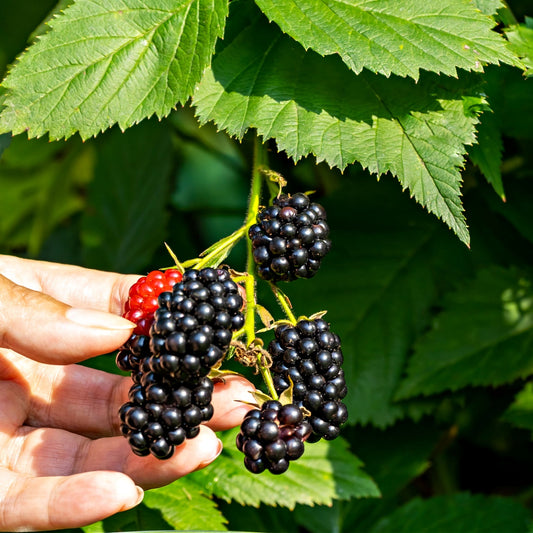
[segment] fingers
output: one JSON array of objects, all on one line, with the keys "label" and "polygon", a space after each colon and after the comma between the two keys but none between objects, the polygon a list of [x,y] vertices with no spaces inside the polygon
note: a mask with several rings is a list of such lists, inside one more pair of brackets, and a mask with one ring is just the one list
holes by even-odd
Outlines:
[{"label": "fingers", "polygon": [[8,348],[38,361],[56,364],[63,364],[80,361],[96,355],[113,351],[129,338],[134,326],[132,323],[116,315],[102,311],[71,307],[47,295],[16,284],[0,274],[0,347]]},{"label": "fingers", "polygon": [[0,531],[19,531],[48,530],[80,527],[101,520],[118,512],[129,509],[140,503],[144,492],[137,488],[132,480],[122,473],[103,471],[88,472],[64,477],[48,477],[32,478],[14,473],[4,468],[0,468]]},{"label": "fingers", "polygon": [[[128,391],[132,383],[130,378],[116,375],[78,365],[63,367],[43,365],[11,353],[4,355],[20,373],[20,379],[24,376],[29,397],[29,405],[26,423],[33,426],[62,428],[69,431],[93,437],[119,435],[118,409],[127,401]],[[215,431],[231,428],[239,424],[250,407],[247,403],[255,401],[249,391],[254,390],[253,385],[242,376],[233,375],[227,377],[224,382],[216,382],[212,399],[214,415],[207,425]]]},{"label": "fingers", "polygon": [[139,485],[145,489],[153,488],[166,485],[188,474],[211,464],[222,452],[222,443],[211,429],[205,426],[201,426],[199,435],[192,439],[188,439],[182,444],[176,448],[172,457],[166,460],[159,460],[151,455],[143,457],[136,456],[131,450],[128,443],[122,436],[105,438],[93,441],[83,466],[84,470],[104,469],[121,470],[129,476]]},{"label": "fingers", "polygon": [[69,265],[65,265],[42,261],[37,261],[17,258],[12,256],[0,255],[0,273],[15,283],[24,287],[47,294],[57,300],[74,307],[96,309],[122,315],[123,304],[127,299],[129,288],[140,277],[136,275],[128,275],[106,272]]},{"label": "fingers", "polygon": [[219,431],[229,429],[240,424],[246,414],[252,407],[249,403],[256,403],[252,393],[256,389],[248,380],[241,376],[234,375],[226,377],[224,382],[217,382],[215,386],[212,401],[214,412],[213,418],[206,424],[215,431]]},{"label": "fingers", "polygon": [[19,474],[34,476],[66,476],[83,472],[106,470],[124,473],[144,488],[151,488],[164,485],[207,465],[216,459],[222,450],[222,444],[213,431],[207,427],[202,426],[198,435],[175,448],[174,454],[170,459],[162,461],[152,456],[140,457],[132,453],[127,441],[122,436],[110,437],[93,440],[60,429],[23,427],[13,436],[17,446],[3,447],[0,451],[0,462]]}]

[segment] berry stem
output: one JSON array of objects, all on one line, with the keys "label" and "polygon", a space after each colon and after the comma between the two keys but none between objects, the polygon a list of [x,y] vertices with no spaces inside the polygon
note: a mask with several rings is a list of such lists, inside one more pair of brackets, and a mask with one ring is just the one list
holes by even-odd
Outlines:
[{"label": "berry stem", "polygon": [[276,299],[280,305],[288,319],[293,325],[296,325],[297,320],[292,311],[292,307],[288,298],[275,284],[271,283],[270,282],[270,286]]},{"label": "berry stem", "polygon": [[[245,281],[246,300],[245,323],[244,327],[246,334],[247,346],[251,346],[255,340],[256,290],[255,264],[252,253],[252,244],[250,239],[246,239],[247,245],[247,260],[246,269],[247,275]],[[262,174],[261,169],[267,164],[267,155],[266,151],[258,137],[256,137],[254,147],[254,161],[253,165],[251,189],[245,226],[246,232],[251,225],[255,223],[260,203],[261,190],[262,186]],[[264,366],[260,353],[257,358],[258,367],[264,382],[267,387],[269,392],[273,399],[278,399],[277,395],[269,368]]]}]

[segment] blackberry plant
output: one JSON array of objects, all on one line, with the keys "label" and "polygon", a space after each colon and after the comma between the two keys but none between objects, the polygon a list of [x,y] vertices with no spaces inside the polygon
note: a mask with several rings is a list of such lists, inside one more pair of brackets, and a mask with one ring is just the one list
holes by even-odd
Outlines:
[{"label": "blackberry plant", "polygon": [[[208,422],[214,413],[211,401],[214,388],[213,377],[227,356],[248,366],[253,365],[262,378],[268,391],[256,393],[257,404],[244,421],[237,439],[237,448],[245,454],[244,465],[251,472],[257,474],[267,470],[274,474],[281,474],[304,453],[304,443],[337,438],[348,412],[342,401],[347,391],[341,366],[343,359],[338,336],[332,333],[326,321],[313,315],[308,319],[295,319],[289,299],[277,286],[277,282],[313,277],[317,272],[322,259],[331,247],[325,209],[303,193],[287,194],[281,191],[286,182],[280,176],[260,164],[261,151],[256,143],[257,164],[253,174],[247,217],[241,228],[213,245],[197,258],[182,262],[171,252],[176,265],[165,270],[151,272],[132,287],[124,315],[137,324],[133,335],[117,354],[117,367],[131,373],[132,381],[128,401],[119,410],[120,426],[134,453],[140,456],[152,455],[161,460],[171,458],[177,445],[198,435],[200,424]],[[284,312],[284,317],[277,321],[257,301],[256,285],[259,279],[267,282]],[[222,264],[234,246],[241,238],[247,241],[247,272],[239,273]],[[256,314],[260,315],[268,329],[274,329],[275,339],[266,351],[256,328]],[[269,186],[271,200],[269,207],[260,207],[264,184]]]}]

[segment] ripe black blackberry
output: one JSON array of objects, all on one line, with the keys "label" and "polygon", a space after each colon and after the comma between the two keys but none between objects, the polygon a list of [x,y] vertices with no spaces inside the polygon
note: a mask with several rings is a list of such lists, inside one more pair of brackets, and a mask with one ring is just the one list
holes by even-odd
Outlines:
[{"label": "ripe black blackberry", "polygon": [[142,356],[137,357],[133,351],[123,357],[123,367],[131,369],[134,383],[130,390],[129,402],[122,407],[119,414],[122,422],[121,430],[128,439],[133,451],[139,455],[151,453],[157,458],[166,459],[172,455],[174,448],[186,438],[194,438],[199,432],[199,425],[213,417],[213,408],[211,403],[213,387],[211,380],[207,376],[214,365],[221,360],[228,348],[232,338],[232,332],[244,326],[244,317],[241,311],[243,300],[228,271],[224,269],[206,268],[184,272],[182,281],[175,284],[171,292],[162,292],[158,298],[159,307],[153,315],[148,348],[145,341],[138,341],[142,346]]},{"label": "ripe black blackberry", "polygon": [[199,432],[199,425],[213,416],[213,408],[211,402],[213,387],[212,381],[206,377],[199,380],[194,387],[175,383],[152,373],[143,374],[142,382],[133,385],[130,389],[128,402],[121,407],[119,413],[121,431],[128,441],[134,453],[141,456],[151,454],[160,459],[167,459],[171,457],[175,447],[183,443],[186,438],[195,438]]},{"label": "ripe black blackberry", "polygon": [[315,442],[321,439],[332,440],[339,435],[341,426],[346,422],[348,415],[346,407],[342,400],[346,396],[347,390],[343,371],[341,367],[343,360],[339,337],[330,331],[330,325],[324,320],[320,318],[312,320],[301,320],[294,326],[283,324],[275,328],[275,338],[269,345],[268,350],[274,362],[271,368],[275,389],[279,394],[293,383],[293,400],[295,405],[306,408],[310,413],[308,419],[314,433],[308,438],[309,442]]},{"label": "ripe black blackberry", "polygon": [[304,453],[304,442],[311,433],[311,425],[305,421],[300,408],[293,404],[283,405],[278,401],[271,400],[264,403],[260,409],[254,409],[248,412],[241,425],[240,431],[236,439],[237,448],[245,455],[244,464],[250,472],[257,474],[267,470],[274,474],[281,474],[288,469],[290,461],[298,459]]},{"label": "ripe black blackberry", "polygon": [[307,195],[299,192],[291,196],[283,194],[274,199],[272,205],[260,211],[257,216],[257,223],[251,226],[249,230],[249,237],[252,243],[253,257],[258,269],[258,275],[265,280],[274,281],[292,281],[298,278],[310,278],[314,276],[320,267],[322,259],[330,251],[331,243],[328,237],[329,231],[324,208],[319,203],[311,203]]}]

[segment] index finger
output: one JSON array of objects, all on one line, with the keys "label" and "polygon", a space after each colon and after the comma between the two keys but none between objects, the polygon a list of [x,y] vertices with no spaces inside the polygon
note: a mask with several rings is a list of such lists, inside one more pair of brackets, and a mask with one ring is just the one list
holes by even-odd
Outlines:
[{"label": "index finger", "polygon": [[129,288],[139,279],[139,275],[128,275],[85,268],[73,265],[67,265],[43,261],[31,260],[5,255],[0,255],[0,273],[15,283],[24,287],[47,294],[57,300],[73,307],[100,310],[122,315],[123,303],[127,300]]}]

